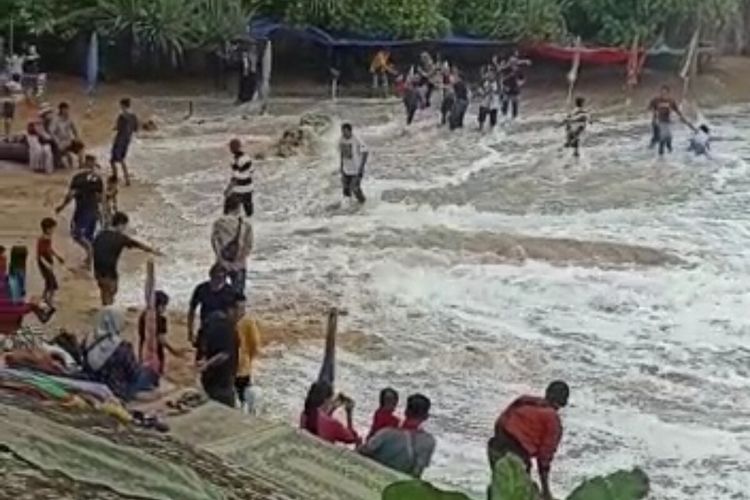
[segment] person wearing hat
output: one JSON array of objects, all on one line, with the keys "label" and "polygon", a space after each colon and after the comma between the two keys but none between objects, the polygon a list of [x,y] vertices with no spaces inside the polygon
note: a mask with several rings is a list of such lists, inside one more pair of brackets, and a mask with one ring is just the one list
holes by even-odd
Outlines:
[{"label": "person wearing hat", "polygon": [[549,475],[552,462],[562,437],[563,431],[559,410],[567,406],[570,392],[569,386],[564,381],[554,381],[547,387],[544,398],[532,396],[521,396],[505,409],[498,419],[495,426],[495,436],[488,441],[488,455],[490,466],[494,471],[495,463],[510,453],[519,458],[530,472],[533,458],[536,462],[541,484],[543,499],[548,500],[552,498],[549,485]]}]

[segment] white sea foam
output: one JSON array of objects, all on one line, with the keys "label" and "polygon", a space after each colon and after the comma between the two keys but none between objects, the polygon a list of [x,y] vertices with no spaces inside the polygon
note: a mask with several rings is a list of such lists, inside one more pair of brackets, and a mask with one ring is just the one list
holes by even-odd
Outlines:
[{"label": "white sea foam", "polygon": [[[536,116],[482,137],[470,129],[453,134],[433,126],[436,116],[423,117],[405,134],[398,105],[343,101],[336,105],[287,100],[279,104],[288,114],[321,108],[355,124],[372,151],[364,188],[371,200],[360,210],[331,212],[327,206],[340,199],[334,131],[320,141],[320,156],[257,162],[256,248],[250,273],[250,298],[289,301],[304,295],[336,303],[350,312],[341,325],[383,339],[376,347],[339,354],[338,386],[358,399],[358,423],[364,430],[380,389],[389,384],[403,392],[422,391],[435,403],[430,427],[439,437],[439,447],[428,478],[482,495],[487,475],[484,446],[500,409],[521,392],[539,393],[552,378],[566,378],[573,388],[572,405],[564,413],[566,434],[552,475],[557,491],[569,491],[582,477],[640,464],[653,476],[655,498],[667,500],[746,498],[750,469],[750,349],[746,346],[750,335],[750,228],[746,214],[750,199],[746,160],[750,157],[748,109],[743,107],[706,113],[718,137],[714,160],[698,160],[681,151],[662,161],[646,149],[648,120],[612,120],[591,130],[581,162],[573,162],[560,149],[561,133],[547,117]],[[135,151],[136,174],[155,182],[167,206],[155,199],[134,213],[138,232],[166,250],[171,259],[160,264],[159,281],[184,305],[193,285],[204,277],[209,261],[208,228],[219,209],[227,176],[225,142],[231,134],[270,140],[293,116],[235,119],[226,108],[207,100],[198,108],[213,120],[203,133],[194,126],[187,137],[179,124],[169,124],[160,140],[142,140]],[[554,261],[498,261],[491,253],[440,242],[436,228],[453,238],[482,239],[484,233],[545,237],[553,254],[564,239],[649,247],[676,255],[682,264],[657,266],[636,262],[594,262],[566,266]],[[275,347],[258,375],[267,412],[295,421],[308,383],[317,373],[321,343],[292,348]],[[140,300],[139,276],[124,284],[126,299]],[[675,146],[680,150],[688,137],[679,128]],[[173,102],[154,102],[155,108],[180,108]]]}]

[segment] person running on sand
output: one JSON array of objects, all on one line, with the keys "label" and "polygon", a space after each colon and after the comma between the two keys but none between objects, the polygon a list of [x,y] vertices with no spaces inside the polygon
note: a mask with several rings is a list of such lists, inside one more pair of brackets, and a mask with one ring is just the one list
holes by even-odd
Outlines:
[{"label": "person running on sand", "polygon": [[353,195],[360,204],[365,204],[366,198],[361,187],[362,182],[364,175],[365,168],[369,155],[366,145],[354,134],[352,125],[348,123],[344,123],[341,127],[341,138],[339,142],[340,162],[340,169],[342,177],[343,193],[344,197],[350,199]]},{"label": "person running on sand", "polygon": [[224,208],[224,215],[215,222],[212,229],[211,242],[217,262],[221,264],[227,272],[232,287],[237,293],[244,294],[246,285],[247,267],[247,262],[249,255],[253,248],[253,229],[250,223],[243,218],[241,211],[241,199],[236,195],[231,195],[225,199]]},{"label": "person running on sand", "polygon": [[[202,334],[203,326],[211,314],[218,311],[227,311],[235,302],[237,293],[227,282],[227,273],[223,266],[217,263],[212,266],[209,272],[209,280],[202,283],[195,287],[191,297],[187,319],[187,330],[189,342],[193,345],[197,345],[199,339]],[[200,307],[200,325],[198,329],[198,339],[196,339],[195,330],[195,314]]]},{"label": "person running on sand", "polygon": [[549,476],[552,462],[562,437],[563,430],[558,411],[568,405],[570,391],[568,385],[561,381],[555,381],[549,385],[543,398],[531,396],[523,396],[514,401],[499,417],[495,426],[495,436],[488,441],[488,458],[492,471],[497,461],[509,454],[513,454],[524,462],[528,473],[532,466],[532,459],[536,460],[537,468],[540,478],[542,493],[545,500],[553,499],[549,484]]},{"label": "person running on sand", "polygon": [[585,99],[579,96],[575,101],[575,109],[569,113],[564,122],[566,129],[566,137],[565,148],[573,148],[573,154],[576,159],[580,156],[580,143],[581,137],[586,129],[587,125],[591,122],[591,117],[585,106]]},{"label": "person running on sand", "polygon": [[419,479],[430,463],[436,446],[436,441],[433,435],[422,429],[423,424],[428,420],[431,403],[428,398],[420,394],[414,394],[407,399],[404,422],[398,428],[386,428],[381,430],[368,440],[366,444],[358,449],[361,454],[389,468]]},{"label": "person running on sand", "polygon": [[695,131],[695,127],[687,121],[675,99],[671,96],[671,90],[669,86],[665,85],[662,87],[660,95],[651,100],[649,105],[649,109],[652,113],[652,134],[651,147],[658,145],[659,156],[663,156],[667,152],[671,153],[673,149],[672,116],[673,111],[678,116],[682,122]]},{"label": "person running on sand", "polygon": [[115,126],[115,136],[112,145],[110,163],[113,175],[117,178],[117,165],[121,166],[126,186],[130,186],[131,183],[126,161],[130,144],[133,136],[138,130],[139,126],[137,117],[131,110],[131,98],[124,98],[120,100],[120,111]]},{"label": "person running on sand", "polygon": [[161,252],[128,236],[125,232],[129,223],[129,219],[127,215],[121,212],[116,212],[112,219],[112,227],[99,232],[92,245],[94,274],[99,288],[102,305],[108,306],[113,304],[117,295],[119,278],[118,267],[119,260],[123,250],[127,248],[136,249],[158,256],[162,256]]},{"label": "person running on sand", "polygon": [[61,213],[71,201],[75,200],[75,207],[71,223],[71,235],[73,239],[84,251],[86,255],[84,263],[85,268],[89,269],[93,258],[92,245],[100,216],[99,210],[104,188],[102,180],[97,171],[97,165],[95,157],[88,155],[84,162],[83,171],[74,175],[70,183],[68,191],[62,204],[56,208],[56,213]]},{"label": "person running on sand", "polygon": [[243,151],[242,142],[236,138],[230,141],[229,148],[232,158],[231,168],[232,172],[230,182],[225,191],[225,198],[234,195],[238,197],[244,209],[245,213],[248,217],[252,217],[254,212],[253,195],[254,188],[253,181],[254,168],[251,158]]},{"label": "person running on sand", "polygon": [[[361,440],[353,426],[353,417],[354,401],[340,393],[335,398],[332,386],[328,382],[319,381],[312,384],[305,399],[304,409],[300,417],[300,428],[329,443],[337,443],[361,445]],[[346,426],[332,415],[340,406],[345,408],[347,420]]]},{"label": "person running on sand", "polygon": [[375,412],[373,416],[371,428],[367,436],[368,440],[379,431],[385,428],[399,427],[401,423],[400,419],[394,414],[398,406],[399,400],[398,392],[394,389],[390,388],[386,388],[381,391],[379,401],[379,407]]},{"label": "person running on sand", "polygon": [[57,222],[51,218],[44,218],[40,224],[42,233],[37,241],[37,261],[40,273],[43,279],[44,285],[43,300],[48,304],[54,306],[54,296],[59,288],[58,282],[54,270],[54,261],[64,265],[64,259],[54,250],[52,237],[57,226]]}]

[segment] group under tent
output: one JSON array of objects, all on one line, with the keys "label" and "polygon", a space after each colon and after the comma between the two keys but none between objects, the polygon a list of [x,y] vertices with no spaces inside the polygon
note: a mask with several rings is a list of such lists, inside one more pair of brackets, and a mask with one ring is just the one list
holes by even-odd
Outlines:
[{"label": "group under tent", "polygon": [[359,81],[368,81],[370,62],[377,51],[385,49],[391,53],[391,61],[398,72],[406,74],[411,66],[417,62],[420,52],[427,51],[443,60],[458,64],[461,70],[473,72],[497,54],[507,54],[517,47],[515,42],[453,35],[438,39],[420,40],[400,40],[367,37],[363,35],[332,33],[313,26],[298,27],[284,23],[260,19],[251,22],[248,35],[257,40],[272,40],[274,45],[274,59],[279,62],[275,76],[292,76],[283,72],[294,71],[293,76],[312,76],[324,81],[330,78],[331,68],[339,72],[341,82],[348,83]]}]

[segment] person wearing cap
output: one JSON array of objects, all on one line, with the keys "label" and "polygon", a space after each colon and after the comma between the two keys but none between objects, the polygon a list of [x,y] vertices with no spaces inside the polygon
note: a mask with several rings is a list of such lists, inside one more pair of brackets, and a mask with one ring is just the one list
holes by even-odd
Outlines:
[{"label": "person wearing cap", "polygon": [[369,439],[358,451],[363,455],[391,469],[419,478],[430,463],[436,446],[436,441],[433,435],[423,429],[424,423],[428,420],[431,403],[427,397],[421,394],[415,394],[408,397],[407,402],[404,421],[399,427],[382,429]]},{"label": "person wearing cap", "polygon": [[526,469],[530,472],[532,465],[532,459],[536,461],[541,484],[543,499],[548,500],[552,498],[549,483],[549,475],[552,462],[562,437],[563,431],[559,410],[567,406],[570,392],[568,385],[562,381],[555,381],[548,386],[544,398],[533,396],[521,396],[505,409],[496,422],[494,437],[488,441],[488,455],[490,466],[494,470],[495,463],[510,453],[524,462]]}]

